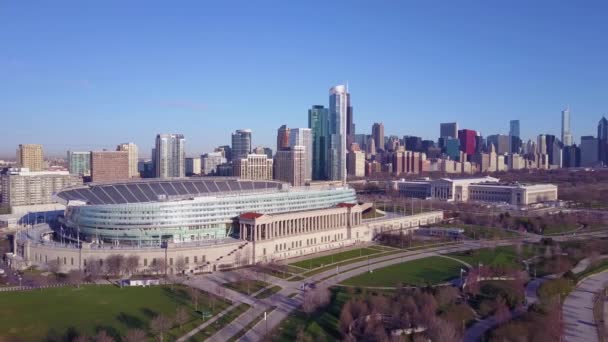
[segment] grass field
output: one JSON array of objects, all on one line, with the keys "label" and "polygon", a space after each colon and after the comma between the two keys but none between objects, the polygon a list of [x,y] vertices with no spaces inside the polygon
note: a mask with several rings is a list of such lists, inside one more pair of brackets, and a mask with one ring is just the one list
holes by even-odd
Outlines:
[{"label": "grass field", "polygon": [[[517,254],[515,248],[512,246],[502,246],[494,248],[486,248],[482,249],[448,254],[451,256],[475,266],[480,263],[486,266],[504,267],[511,268],[523,268],[523,264],[519,263]],[[522,247],[522,253],[521,257],[526,258],[532,257],[535,253],[533,249],[528,247]]]},{"label": "grass field", "polygon": [[393,265],[383,268],[375,270],[371,273],[365,273],[346,280],[341,284],[345,285],[363,287],[396,287],[400,284],[420,286],[431,285],[445,282],[459,276],[460,270],[464,266],[456,261],[440,257],[430,257]]},{"label": "grass field", "polygon": [[306,269],[312,269],[335,263],[344,261],[350,259],[357,258],[361,256],[365,256],[370,255],[381,253],[381,251],[377,249],[365,248],[358,248],[360,249],[355,249],[337,253],[315,258],[304,260],[290,264],[298,267]]},{"label": "grass field", "polygon": [[275,285],[261,292],[255,296],[255,297],[259,299],[263,299],[269,297],[274,294],[282,290],[281,286]]},{"label": "grass field", "polygon": [[[68,341],[81,334],[93,335],[99,330],[104,330],[117,339],[129,329],[136,328],[147,330],[149,321],[155,316],[161,313],[170,316],[174,315],[178,307],[185,306],[191,314],[191,321],[180,330],[177,326],[170,333],[169,339],[174,339],[202,322],[202,318],[195,312],[184,288],[178,286],[172,290],[168,287],[128,288],[120,288],[112,286],[84,286],[79,289],[68,287],[47,289],[40,291],[16,292],[0,292],[0,341],[10,340],[21,341]],[[206,293],[200,300],[199,310],[209,310],[209,298]],[[227,302],[217,299],[214,314],[228,306]]]}]

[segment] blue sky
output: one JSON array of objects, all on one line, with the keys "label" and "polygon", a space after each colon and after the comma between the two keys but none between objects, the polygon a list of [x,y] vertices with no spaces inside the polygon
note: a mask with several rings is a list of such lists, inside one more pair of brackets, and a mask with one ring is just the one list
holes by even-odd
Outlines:
[{"label": "blue sky", "polygon": [[370,133],[372,122],[384,122],[386,134],[417,135],[436,140],[440,122],[458,121],[461,128],[478,129],[482,134],[507,133],[510,119],[520,119],[522,135],[526,138],[542,133],[560,134],[560,110],[570,105],[575,138],[594,133],[597,122],[608,110],[608,3],[604,1],[352,1],[185,1],[173,2],[135,1],[89,1],[3,2],[0,6],[0,155],[12,156],[18,143],[43,143],[47,154],[63,155],[66,149],[83,150],[110,148],[121,142],[132,141],[140,146],[142,156],[148,155],[157,132],[185,133],[189,155],[197,155],[230,141],[230,133],[239,128],[252,128],[254,144],[275,147],[278,126],[306,127],[308,108],[315,103],[327,105],[330,86],[349,81],[358,132]]}]

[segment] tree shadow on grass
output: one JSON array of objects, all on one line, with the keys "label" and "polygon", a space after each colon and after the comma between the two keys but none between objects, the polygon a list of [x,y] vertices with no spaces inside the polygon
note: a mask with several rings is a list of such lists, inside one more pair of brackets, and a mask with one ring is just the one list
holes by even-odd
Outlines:
[{"label": "tree shadow on grass", "polygon": [[49,342],[70,342],[80,335],[79,331],[74,327],[69,327],[62,333],[55,329],[50,329],[45,338],[44,341]]},{"label": "tree shadow on grass", "polygon": [[112,337],[116,341],[120,341],[121,339],[121,335],[119,331],[115,328],[111,326],[104,325],[100,325],[95,327],[95,331],[98,333],[103,330],[107,333],[108,336]]},{"label": "tree shadow on grass", "polygon": [[151,319],[157,316],[158,314],[158,313],[148,308],[142,308],[141,311],[145,316]]},{"label": "tree shadow on grass", "polygon": [[121,312],[116,316],[117,320],[124,324],[130,329],[143,328],[143,324],[142,320],[135,316],[122,312]]}]

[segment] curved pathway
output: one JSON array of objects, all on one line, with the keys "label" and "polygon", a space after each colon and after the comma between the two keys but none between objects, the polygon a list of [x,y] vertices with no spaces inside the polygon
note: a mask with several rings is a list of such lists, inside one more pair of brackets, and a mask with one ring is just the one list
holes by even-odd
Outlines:
[{"label": "curved pathway", "polygon": [[594,320],[593,309],[594,303],[593,303],[595,295],[606,287],[608,283],[608,270],[592,275],[579,282],[575,289],[570,293],[564,302],[562,309],[564,324],[564,341],[578,341],[593,342],[599,340],[597,333],[597,327]]}]

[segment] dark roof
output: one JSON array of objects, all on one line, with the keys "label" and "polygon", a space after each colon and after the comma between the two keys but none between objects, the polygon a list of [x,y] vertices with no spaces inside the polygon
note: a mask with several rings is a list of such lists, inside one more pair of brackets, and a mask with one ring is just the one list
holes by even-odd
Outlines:
[{"label": "dark roof", "polygon": [[157,202],[161,201],[199,197],[209,195],[217,195],[244,191],[269,190],[280,189],[282,183],[271,181],[258,181],[205,177],[204,178],[172,179],[155,179],[107,184],[90,184],[84,187],[66,189],[57,193],[58,197],[66,201],[79,200],[94,205]]},{"label": "dark roof", "polygon": [[355,206],[356,206],[356,204],[350,203],[339,203],[338,205],[337,203],[337,207],[347,208],[351,208]]}]

